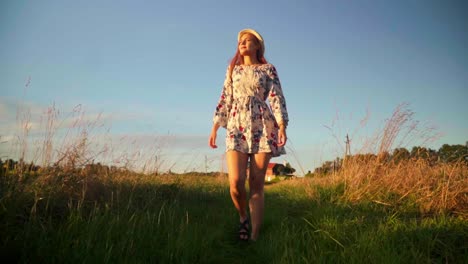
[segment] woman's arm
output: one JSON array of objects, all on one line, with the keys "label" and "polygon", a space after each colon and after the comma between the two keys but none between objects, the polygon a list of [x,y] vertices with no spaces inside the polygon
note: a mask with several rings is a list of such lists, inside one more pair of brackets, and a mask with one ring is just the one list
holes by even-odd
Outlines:
[{"label": "woman's arm", "polygon": [[289,120],[286,104],[286,102],[277,72],[274,66],[270,66],[272,67],[267,71],[269,77],[269,81],[268,85],[269,93],[268,98],[272,112],[279,127],[278,136],[278,146],[285,146],[287,139],[286,128],[288,124]]},{"label": "woman's arm", "polygon": [[217,105],[216,108],[213,119],[213,123],[219,125],[219,127],[224,127],[226,128],[230,110],[232,105],[232,83],[231,78],[229,75],[229,67],[228,67],[221,95]]},{"label": "woman's arm", "polygon": [[277,123],[281,126],[282,125],[285,129],[288,125],[289,119],[286,105],[286,101],[284,96],[279,78],[276,70],[273,64],[267,71],[269,79],[268,86],[269,93],[268,98],[270,105],[272,111]]},{"label": "woman's arm", "polygon": [[213,148],[217,148],[216,142],[217,132],[220,127],[227,127],[228,119],[232,104],[232,84],[229,67],[228,67],[221,95],[216,108],[213,119],[213,126],[210,134],[209,141],[209,146]]}]

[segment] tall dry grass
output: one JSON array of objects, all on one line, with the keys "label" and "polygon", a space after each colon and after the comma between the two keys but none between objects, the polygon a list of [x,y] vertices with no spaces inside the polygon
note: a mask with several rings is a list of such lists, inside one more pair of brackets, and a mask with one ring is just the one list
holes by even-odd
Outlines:
[{"label": "tall dry grass", "polygon": [[[422,159],[416,159],[394,162],[388,157],[392,149],[419,138],[424,142],[432,140],[439,135],[431,129],[420,129],[417,122],[413,120],[414,113],[408,109],[408,104],[400,104],[395,110],[381,131],[377,131],[376,135],[365,142],[357,153],[362,155],[345,156],[341,169],[315,182],[323,186],[344,185],[343,199],[353,202],[369,199],[375,202],[391,206],[410,201],[423,213],[440,212],[449,212],[468,217],[468,168],[466,163],[435,163]],[[18,110],[19,130],[16,145],[22,161],[27,160],[27,154],[31,148],[37,147],[33,158],[40,162],[42,168],[41,177],[36,178],[38,186],[46,186],[60,180],[64,189],[74,197],[83,197],[87,194],[91,196],[102,191],[102,185],[108,179],[133,182],[140,177],[133,171],[138,170],[136,163],[142,164],[142,171],[147,175],[156,175],[165,161],[158,157],[162,156],[161,142],[157,138],[150,152],[143,153],[138,146],[122,150],[117,147],[122,142],[103,141],[102,128],[105,126],[100,114],[89,119],[80,105],[75,107],[72,112],[64,115],[53,104],[45,111],[39,131],[35,133],[41,135],[42,141],[31,144],[29,139],[32,129],[30,111]],[[95,164],[95,160],[109,160],[111,164]],[[21,176],[25,170],[21,163],[17,172]],[[103,130],[109,134],[109,130]]]},{"label": "tall dry grass", "polygon": [[401,104],[396,107],[391,117],[386,122],[382,130],[377,132],[372,138],[365,140],[363,145],[357,150],[357,155],[349,156],[344,156],[341,168],[332,174],[319,181],[321,185],[326,184],[331,185],[344,184],[343,199],[354,202],[360,201],[365,199],[388,206],[395,206],[401,203],[411,203],[419,208],[421,213],[454,213],[468,218],[468,164],[462,160],[456,163],[445,163],[423,158],[403,159],[393,160],[390,154],[394,148],[398,148],[411,143],[418,142],[424,145],[437,139],[441,135],[432,127],[419,128],[419,122],[413,119],[414,112],[409,109],[409,104]]},{"label": "tall dry grass", "polygon": [[364,199],[369,199],[375,202],[390,205],[401,202],[410,200],[418,207],[422,213],[439,212],[450,212],[462,215],[468,217],[468,166],[464,162],[452,163],[438,163],[432,166],[427,160],[421,159],[407,160],[396,163],[390,162],[382,163],[378,158],[352,159],[348,160],[345,166],[334,176],[345,185],[344,197],[351,201],[358,201]]},{"label": "tall dry grass", "polygon": [[154,135],[141,137],[124,135],[118,136],[110,131],[109,117],[100,113],[87,113],[82,105],[76,105],[69,111],[62,111],[56,107],[55,103],[43,109],[37,107],[33,109],[26,103],[18,102],[16,118],[16,131],[3,131],[11,133],[10,140],[2,141],[3,147],[2,159],[11,159],[19,161],[15,168],[20,177],[30,169],[26,164],[33,164],[40,167],[39,171],[46,173],[53,171],[57,171],[69,173],[83,170],[88,166],[99,164],[115,170],[128,171],[136,171],[148,174],[157,174],[165,171],[166,167],[173,168],[172,160],[165,158],[165,152],[173,140],[167,136]]}]

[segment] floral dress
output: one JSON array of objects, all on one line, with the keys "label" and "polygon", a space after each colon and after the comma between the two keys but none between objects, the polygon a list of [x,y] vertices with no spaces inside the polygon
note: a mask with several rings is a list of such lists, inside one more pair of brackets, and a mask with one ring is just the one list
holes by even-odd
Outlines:
[{"label": "floral dress", "polygon": [[[283,94],[278,76],[275,67],[271,64],[261,64],[259,65],[236,65],[233,70],[232,74],[232,78],[229,78],[229,67],[227,72],[221,96],[214,115],[213,122],[218,125],[227,129],[226,138],[226,151],[235,150],[250,154],[254,153],[267,152],[271,153],[273,157],[279,156],[286,153],[283,147],[278,147],[278,132],[279,128],[278,124],[283,123],[286,127],[288,123],[288,117],[285,99]],[[269,106],[265,103],[268,98]]]}]

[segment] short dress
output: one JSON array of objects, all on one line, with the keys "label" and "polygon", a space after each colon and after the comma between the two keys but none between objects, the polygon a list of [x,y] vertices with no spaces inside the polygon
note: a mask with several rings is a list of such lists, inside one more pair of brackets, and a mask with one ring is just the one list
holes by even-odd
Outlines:
[{"label": "short dress", "polygon": [[[276,157],[286,153],[284,147],[278,147],[278,136],[279,124],[288,125],[288,116],[285,99],[278,76],[276,69],[272,64],[261,64],[257,65],[236,65],[233,70],[231,79],[229,76],[229,68],[228,68],[221,96],[214,114],[213,122],[226,129],[226,151],[234,150],[249,154],[262,153],[262,152],[271,153],[272,157]],[[265,102],[268,98],[269,105]]]}]

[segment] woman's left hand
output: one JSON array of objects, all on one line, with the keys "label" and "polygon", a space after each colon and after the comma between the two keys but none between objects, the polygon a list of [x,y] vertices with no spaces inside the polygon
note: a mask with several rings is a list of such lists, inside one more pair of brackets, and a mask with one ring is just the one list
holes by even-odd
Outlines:
[{"label": "woman's left hand", "polygon": [[280,128],[278,134],[278,146],[281,147],[285,145],[287,140],[286,130],[284,126],[280,126]]}]

